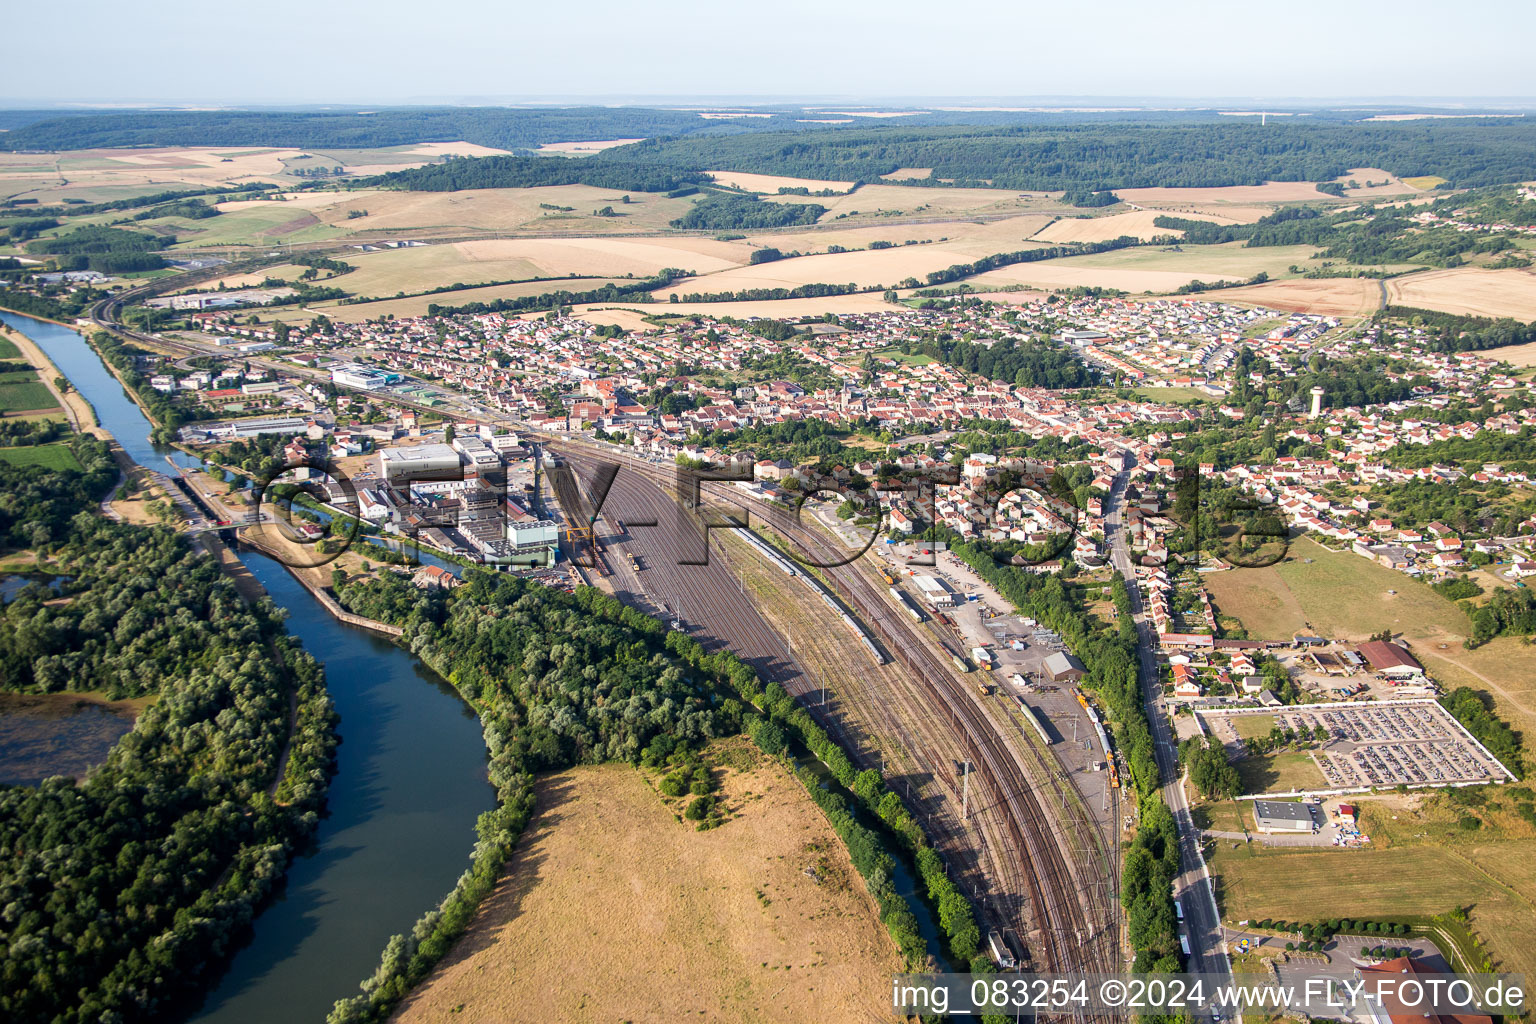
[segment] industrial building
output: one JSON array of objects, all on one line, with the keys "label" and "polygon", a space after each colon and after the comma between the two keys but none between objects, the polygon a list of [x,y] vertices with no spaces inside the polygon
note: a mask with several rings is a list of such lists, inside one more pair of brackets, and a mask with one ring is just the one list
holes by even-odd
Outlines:
[{"label": "industrial building", "polygon": [[1294,802],[1255,800],[1254,805],[1255,828],[1262,833],[1310,833],[1316,828],[1311,804]]},{"label": "industrial building", "polygon": [[1389,677],[1399,677],[1419,675],[1423,674],[1423,667],[1405,649],[1398,644],[1386,641],[1371,641],[1360,645],[1359,652],[1370,664],[1373,670]]},{"label": "industrial building", "polygon": [[1068,652],[1057,651],[1053,653],[1046,658],[1043,664],[1044,671],[1050,677],[1053,682],[1075,682],[1083,677],[1085,670],[1081,662]]},{"label": "industrial building", "polygon": [[927,575],[913,575],[913,581],[925,599],[934,607],[946,607],[955,604],[955,596],[944,582],[936,577]]},{"label": "industrial building", "polygon": [[379,453],[379,474],[387,484],[396,485],[407,480],[455,479],[460,470],[460,455],[448,444],[426,444],[414,447],[381,449]]},{"label": "industrial building", "polygon": [[399,382],[403,379],[400,374],[354,363],[337,364],[331,368],[331,378],[334,383],[349,387],[370,390],[376,390]]}]

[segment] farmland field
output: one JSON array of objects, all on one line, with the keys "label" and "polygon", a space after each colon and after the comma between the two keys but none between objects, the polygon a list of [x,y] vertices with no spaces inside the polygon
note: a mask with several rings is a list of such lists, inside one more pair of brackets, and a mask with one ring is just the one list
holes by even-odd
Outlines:
[{"label": "farmland field", "polygon": [[[477,302],[488,302],[503,298],[515,298],[562,290],[577,292],[599,289],[608,283],[622,284],[633,283],[623,278],[584,278],[577,280],[564,279],[545,282],[522,282],[400,298],[387,298],[377,301],[343,304],[332,301],[323,301],[272,312],[270,319],[275,322],[310,321],[318,312],[340,322],[357,322],[387,314],[400,318],[424,316],[429,305],[454,306]],[[268,320],[268,314],[262,313],[263,321]]]},{"label": "farmland field", "polygon": [[1529,343],[1524,345],[1510,346],[1487,350],[1490,357],[1505,361],[1518,368],[1536,366],[1536,343]]},{"label": "farmland field", "polygon": [[1388,281],[1386,285],[1390,304],[1437,310],[1449,313],[1490,317],[1511,317],[1524,321],[1536,320],[1536,271],[1515,269],[1495,270],[1471,268],[1457,268],[1429,271]]},{"label": "farmland field", "polygon": [[[645,316],[660,314],[699,314],[741,318],[818,316],[828,313],[875,312],[892,308],[878,291],[843,296],[782,300],[688,303],[650,303],[590,304],[576,307],[575,314],[596,324],[615,324],[627,329],[644,330],[652,326],[644,321]],[[369,306],[353,306],[342,309],[363,309]]]},{"label": "farmland field", "polygon": [[827,190],[845,192],[854,185],[854,181],[831,181],[732,171],[708,171],[710,175],[717,183],[764,195],[777,195],[779,188],[807,188],[811,193]]},{"label": "farmland field", "polygon": [[46,385],[36,378],[35,372],[5,374],[0,382],[0,412],[7,413],[56,409],[58,403]]},{"label": "farmland field", "polygon": [[[818,223],[828,225],[841,216],[848,219],[887,216],[917,216],[932,218],[949,215],[969,216],[1017,214],[1046,211],[1058,213],[1066,209],[1060,202],[1043,193],[1025,193],[996,189],[944,188],[892,185],[866,185],[851,194],[831,197],[797,196],[769,196],[771,201],[821,204],[828,209]],[[813,192],[819,188],[834,187],[836,183],[812,182],[808,186]]]},{"label": "farmland field", "polygon": [[37,446],[21,447],[0,447],[0,460],[15,466],[38,466],[53,470],[80,470],[82,467],[69,447],[61,442]]},{"label": "farmland field", "polygon": [[[1136,237],[1145,241],[1157,236],[1182,235],[1182,230],[1158,227],[1153,223],[1157,217],[1165,215],[1158,211],[1140,210],[1099,217],[1065,217],[1054,222],[1034,236],[1035,241],[1058,243],[1065,242],[1096,242],[1105,241],[1124,235]],[[1231,224],[1239,222],[1231,218],[1200,213],[1195,219]]]},{"label": "farmland field", "polygon": [[1381,307],[1383,288],[1382,283],[1373,279],[1291,279],[1220,291],[1220,301],[1243,304],[1252,304],[1285,311],[1331,315],[1366,315]]},{"label": "farmland field", "polygon": [[1031,237],[1050,221],[1050,214],[1034,213],[981,222],[962,220],[935,223],[891,224],[867,223],[854,227],[821,226],[813,229],[767,232],[751,236],[746,240],[754,245],[777,247],[782,251],[818,252],[834,244],[850,249],[864,249],[877,240],[899,245],[908,241],[936,243],[972,257],[1031,248]]},{"label": "farmland field", "polygon": [[[976,256],[943,243],[805,256],[724,271],[699,278],[680,281],[656,293],[663,297],[671,293],[693,294],[765,288],[786,288],[815,283],[842,284],[852,283],[864,287],[881,285],[892,288],[909,276],[926,285],[926,274],[973,260]],[[1021,242],[1019,248],[1033,247]]]},{"label": "farmland field", "polygon": [[725,774],[725,804],[735,815],[722,826],[703,833],[678,820],[637,771],[626,765],[583,767],[545,777],[539,784],[538,810],[498,888],[482,906],[468,933],[423,984],[409,994],[395,1020],[484,1022],[569,1020],[657,1022],[693,1018],[706,1006],[711,1018],[744,1021],[872,1020],[881,1014],[890,972],[900,964],[838,839],[792,778],[738,740],[729,744],[757,763]]},{"label": "farmland field", "polygon": [[356,295],[382,297],[457,283],[477,283],[575,275],[599,277],[649,277],[668,267],[708,273],[746,264],[751,248],[742,242],[724,242],[694,237],[667,238],[513,239],[470,241],[381,251],[345,257],[356,269],[333,283]]},{"label": "farmland field", "polygon": [[0,359],[16,359],[21,357],[20,351],[14,343],[6,338],[0,336]]},{"label": "farmland field", "polygon": [[1233,850],[1229,842],[1218,842],[1208,864],[1216,879],[1224,921],[1269,917],[1302,922],[1337,916],[1382,917],[1442,914],[1458,906],[1470,906],[1472,926],[1488,946],[1500,970],[1528,972],[1536,970],[1536,885],[1528,841],[1449,846],[1424,844],[1377,849],[1292,852],[1252,842]]}]

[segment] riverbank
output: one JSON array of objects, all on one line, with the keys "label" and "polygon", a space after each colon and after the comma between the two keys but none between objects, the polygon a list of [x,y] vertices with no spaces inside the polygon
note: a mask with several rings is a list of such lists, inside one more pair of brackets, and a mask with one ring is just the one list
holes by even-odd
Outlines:
[{"label": "riverbank", "polygon": [[39,380],[45,385],[64,411],[73,429],[78,432],[90,432],[104,439],[110,439],[110,435],[103,430],[89,401],[72,385],[68,392],[61,392],[54,382],[56,378],[69,379],[48,356],[22,331],[0,324],[0,335],[15,344],[25,360],[39,371]]}]

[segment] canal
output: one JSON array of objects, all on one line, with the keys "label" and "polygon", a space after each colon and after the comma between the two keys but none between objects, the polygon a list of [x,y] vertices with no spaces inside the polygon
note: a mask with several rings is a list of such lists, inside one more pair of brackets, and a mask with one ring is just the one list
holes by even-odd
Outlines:
[{"label": "canal", "polygon": [[[390,935],[409,930],[415,919],[446,895],[469,864],[477,815],[494,807],[495,794],[486,777],[486,749],[476,717],[454,691],[402,649],[334,619],[284,568],[265,556],[248,552],[239,556],[273,599],[290,613],[287,627],[325,667],[328,689],[341,716],[338,769],[312,850],[295,861],[276,900],[254,922],[251,941],[235,954],[227,971],[192,1019],[202,1024],[265,1024],[274,1020],[322,1021],[335,1000],[357,994],[357,984],[372,972]],[[194,466],[197,460],[149,442],[151,423],[77,331],[59,325],[3,312],[0,318],[35,341],[93,406],[98,418],[137,463],[159,469],[169,454],[181,465]]]}]

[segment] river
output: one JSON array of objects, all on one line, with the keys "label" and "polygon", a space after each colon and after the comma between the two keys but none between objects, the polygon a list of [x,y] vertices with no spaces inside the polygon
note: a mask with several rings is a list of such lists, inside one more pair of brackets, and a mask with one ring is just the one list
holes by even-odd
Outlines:
[{"label": "river", "polygon": [[[250,943],[239,950],[193,1020],[206,1024],[267,1024],[272,1021],[321,1022],[335,1000],[358,993],[357,984],[372,972],[390,935],[409,930],[415,919],[446,895],[469,864],[476,816],[494,806],[495,794],[486,777],[486,749],[475,715],[453,690],[402,649],[333,619],[285,569],[263,555],[246,553],[240,557],[276,603],[291,612],[287,627],[326,668],[327,687],[341,716],[338,768],[312,851],[296,860],[276,901],[255,920]],[[150,422],[76,330],[4,312],[0,318],[36,342],[95,409],[98,418],[135,462],[159,470],[168,454],[182,465],[196,465],[193,458],[149,443]]]}]

